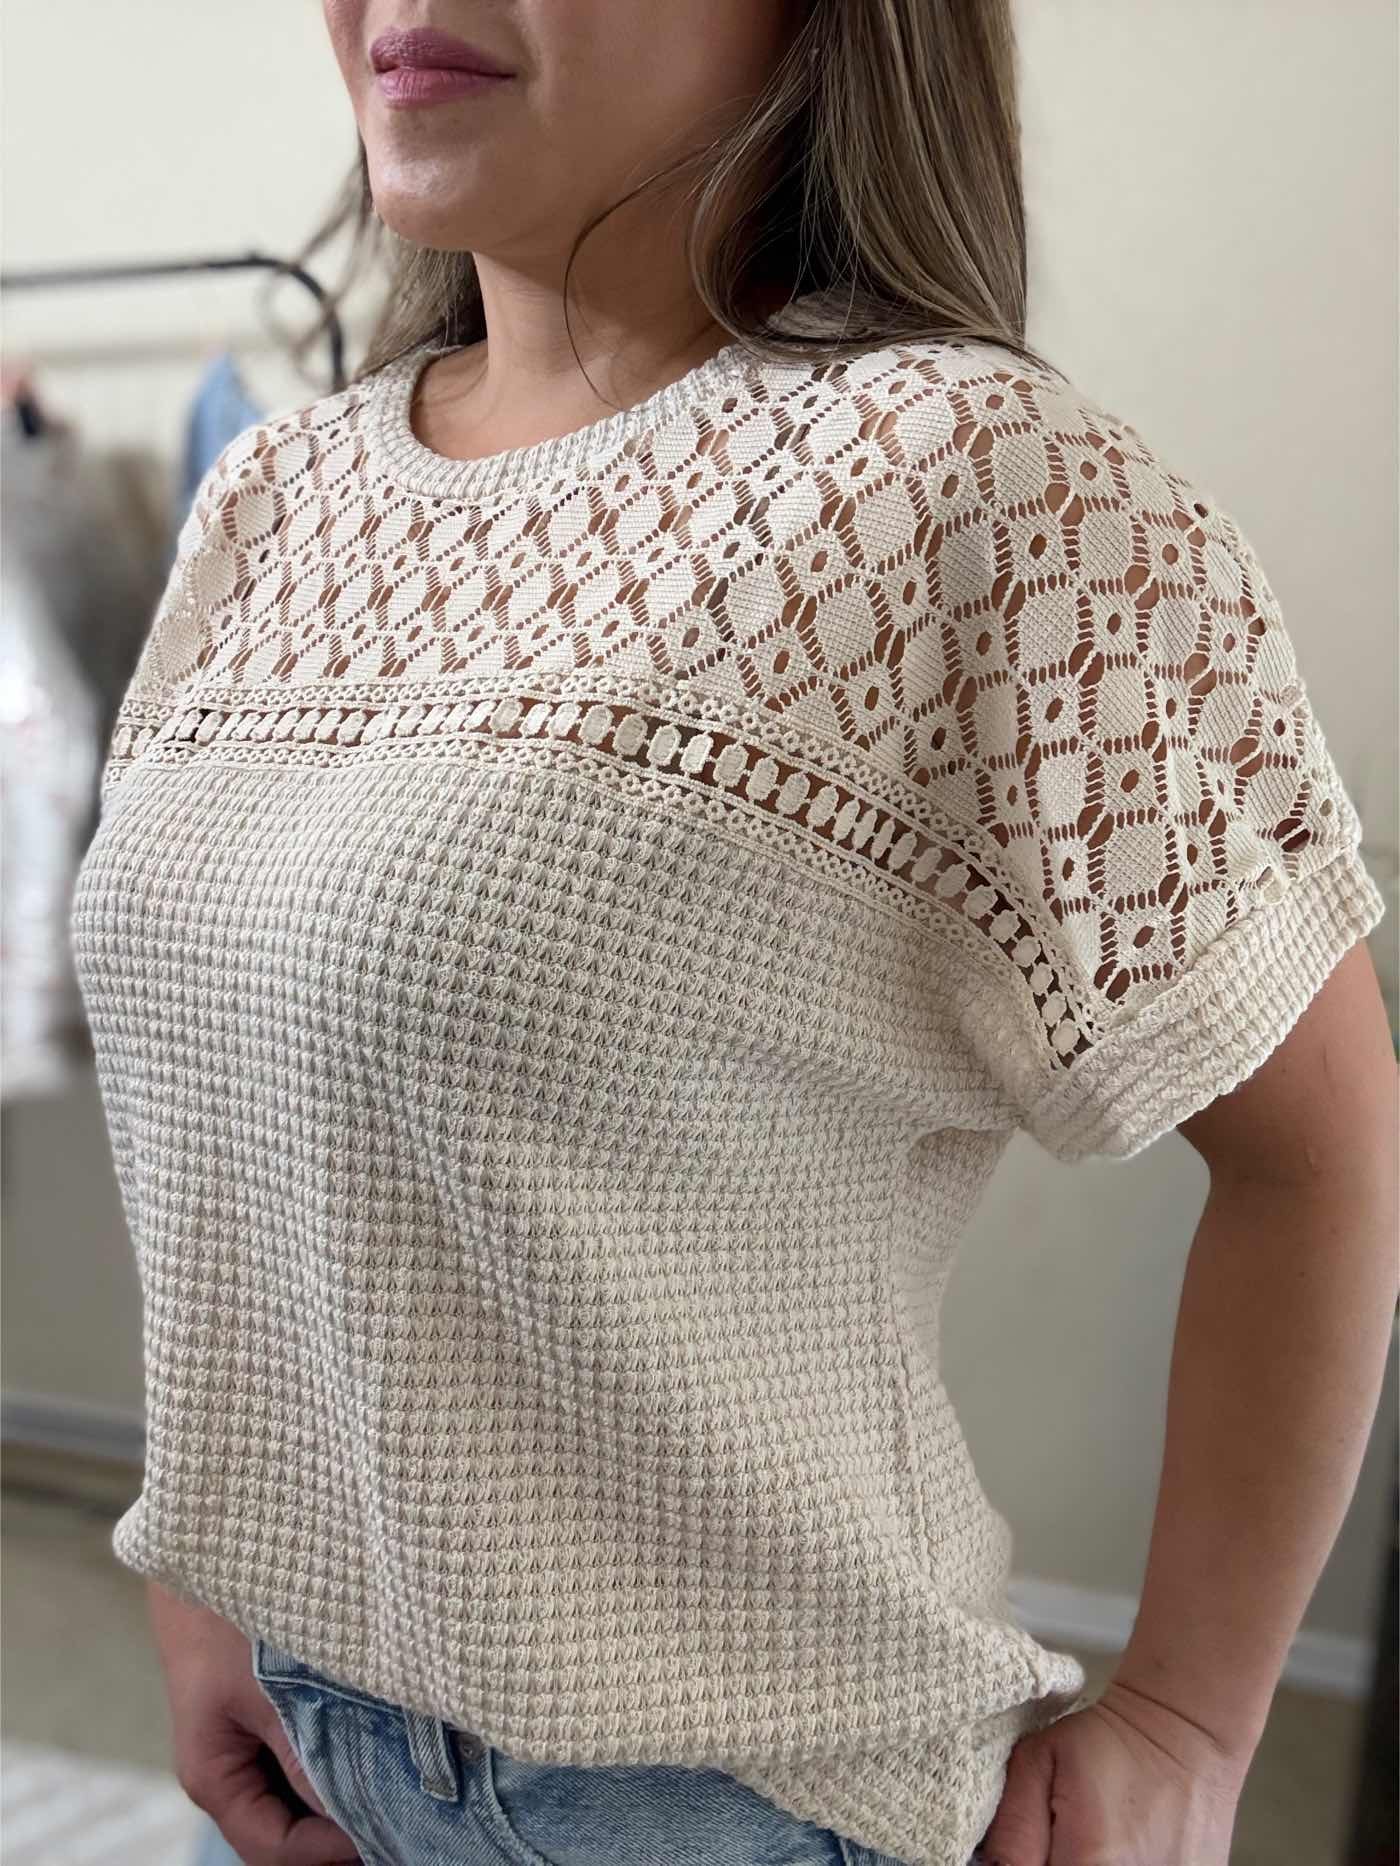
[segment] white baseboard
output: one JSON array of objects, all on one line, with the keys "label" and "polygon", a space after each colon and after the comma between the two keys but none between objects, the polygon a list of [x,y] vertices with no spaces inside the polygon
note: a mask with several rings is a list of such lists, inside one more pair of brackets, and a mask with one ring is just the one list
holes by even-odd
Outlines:
[{"label": "white baseboard", "polygon": [[[1128,1642],[1138,1609],[1137,1597],[1036,1579],[1013,1577],[1008,1590],[1013,1609],[1022,1626],[1042,1643],[1099,1652],[1121,1652]],[[1281,1678],[1284,1686],[1344,1699],[1363,1700],[1369,1691],[1374,1661],[1374,1642],[1366,1639],[1303,1629],[1294,1638]]]},{"label": "white baseboard", "polygon": [[145,1432],[143,1416],[86,1403],[10,1391],[0,1396],[0,1438],[3,1442],[72,1456],[142,1465],[145,1457]]},{"label": "white baseboard", "polygon": [[[5,1442],[101,1460],[116,1460],[140,1466],[144,1460],[144,1425],[141,1417],[41,1396],[11,1393],[0,1397],[0,1434]],[[1118,1652],[1126,1646],[1137,1612],[1137,1597],[1025,1577],[1011,1579],[1008,1597],[1022,1627],[1044,1643],[1096,1652]],[[1293,1688],[1346,1699],[1363,1700],[1369,1689],[1374,1659],[1373,1641],[1302,1629],[1293,1642],[1281,1681]]]}]

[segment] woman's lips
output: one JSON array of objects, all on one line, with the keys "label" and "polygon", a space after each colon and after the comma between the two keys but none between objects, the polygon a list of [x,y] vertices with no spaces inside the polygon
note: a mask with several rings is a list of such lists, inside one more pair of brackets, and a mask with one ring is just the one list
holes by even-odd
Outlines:
[{"label": "woman's lips", "polygon": [[495,56],[437,28],[387,28],[370,46],[370,58],[381,96],[392,105],[426,104],[471,95],[482,95],[509,82],[513,75]]},{"label": "woman's lips", "polygon": [[423,105],[469,96],[479,96],[502,89],[512,81],[509,77],[461,68],[397,65],[377,73],[376,81],[380,94],[388,104],[395,106]]},{"label": "woman's lips", "polygon": [[437,68],[464,68],[499,76],[512,76],[510,69],[491,53],[440,29],[423,27],[407,28],[389,27],[379,34],[370,46],[370,59],[376,71],[382,71],[389,67],[407,65]]}]

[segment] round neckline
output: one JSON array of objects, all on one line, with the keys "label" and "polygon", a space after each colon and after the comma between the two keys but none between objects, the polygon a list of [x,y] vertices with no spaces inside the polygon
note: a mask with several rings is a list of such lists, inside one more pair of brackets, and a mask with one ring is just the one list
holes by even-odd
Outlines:
[{"label": "round neckline", "polygon": [[[420,378],[434,359],[472,346],[421,343],[381,367],[368,381],[365,440],[382,476],[410,490],[441,497],[482,496],[542,483],[559,474],[594,468],[616,458],[628,441],[742,381],[753,359],[739,340],[732,340],[673,380],[632,405],[566,433],[522,446],[468,458],[446,456],[425,445],[412,428],[411,409]],[[779,327],[791,317],[799,321],[821,294],[812,292],[789,302],[768,320]]]}]

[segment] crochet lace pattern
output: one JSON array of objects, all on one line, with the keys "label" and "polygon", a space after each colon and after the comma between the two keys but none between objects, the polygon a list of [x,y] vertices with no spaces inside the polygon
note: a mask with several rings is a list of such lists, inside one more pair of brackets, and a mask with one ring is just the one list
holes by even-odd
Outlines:
[{"label": "crochet lace pattern", "polygon": [[430,346],[232,441],[203,479],[113,738],[70,922],[112,1145],[145,1293],[148,1445],[144,1491],[113,1534],[119,1558],[370,1695],[442,1716],[516,1756],[563,1763],[667,1761],[725,1768],[785,1808],[916,1866],[963,1866],[996,1807],[1011,1745],[1076,1702],[1084,1671],[1019,1628],[1007,1607],[1011,1527],[985,1496],[938,1371],[938,1309],[961,1235],[1008,1140],[1020,1130],[1059,1160],[1126,1160],[1255,1070],[1384,907],[1358,853],[1361,827],[1313,716],[1274,594],[1235,520],[1080,389],[990,343],[898,340],[844,359],[754,359],[733,343],[653,396],[569,435],[477,459],[449,460],[418,439],[411,412]]}]

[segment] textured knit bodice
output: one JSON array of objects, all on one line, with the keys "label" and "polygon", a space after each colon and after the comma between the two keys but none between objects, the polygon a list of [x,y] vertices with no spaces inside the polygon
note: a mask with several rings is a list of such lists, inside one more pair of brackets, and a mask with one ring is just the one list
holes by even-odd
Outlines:
[{"label": "textured knit bodice", "polygon": [[962,1866],[996,1807],[1015,1738],[1069,1709],[1084,1673],[1015,1624],[1006,1599],[1012,1533],[984,1495],[938,1370],[938,1309],[961,1234],[1012,1132],[1025,1131],[1060,1160],[1128,1157],[1257,1068],[1383,904],[1358,855],[1360,825],[1313,718],[1274,596],[1237,524],[1085,394],[995,345],[904,340],[845,359],[752,360],[734,344],[637,406],[559,439],[468,462],[431,453],[409,417],[427,349],[236,438],[205,476],[110,747],[100,823],[79,875],[71,926],[116,1165],[144,1288],[148,1439],[144,1492],[114,1531],[121,1560],[364,1691],[444,1717],[523,1759],[720,1765],[787,1808],[918,1866]]}]

